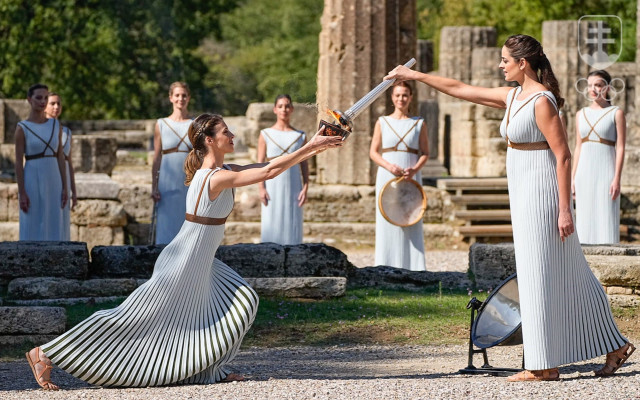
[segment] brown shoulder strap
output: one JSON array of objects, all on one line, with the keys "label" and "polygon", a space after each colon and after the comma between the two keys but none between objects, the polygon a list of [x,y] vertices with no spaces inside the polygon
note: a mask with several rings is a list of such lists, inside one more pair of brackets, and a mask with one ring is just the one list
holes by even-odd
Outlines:
[{"label": "brown shoulder strap", "polygon": [[161,120],[165,123],[170,130],[180,139],[177,145],[170,149],[166,149],[169,150],[174,149],[178,149],[181,143],[184,143],[190,151],[192,147],[188,142],[187,144],[186,139],[188,136],[188,129],[187,132],[182,136],[181,137],[174,128],[168,123],[167,118],[162,118]]},{"label": "brown shoulder strap", "polygon": [[200,200],[204,189],[207,184],[209,176],[214,172],[218,170],[220,168],[216,168],[216,169],[209,171],[209,172],[204,179],[204,181],[202,185],[199,193],[197,199],[193,214],[196,215]]},{"label": "brown shoulder strap", "polygon": [[393,151],[397,151],[398,147],[400,143],[404,143],[407,148],[407,149],[416,151],[415,150],[417,149],[413,149],[409,146],[407,144],[404,140],[409,133],[414,129],[416,125],[420,122],[421,118],[417,118],[412,126],[401,136],[395,130],[385,117],[384,116],[380,118],[382,118],[391,130],[399,139],[395,146],[389,148],[383,149],[383,152]]},{"label": "brown shoulder strap", "polygon": [[51,145],[50,144],[54,136],[56,124],[57,120],[55,118],[53,121],[51,134],[48,141],[46,141],[38,135],[30,128],[25,124],[19,121],[19,125],[24,128],[25,128],[32,134],[42,142],[45,144],[45,148],[42,152],[37,155],[41,155],[40,156],[44,155],[47,149],[51,149],[54,155],[58,152],[57,151],[53,149]]},{"label": "brown shoulder strap", "polygon": [[[582,109],[583,113],[583,116],[590,128],[590,130],[586,137],[587,141],[592,131],[600,140],[605,140],[607,139],[602,139],[595,129],[595,128],[602,119],[608,114],[612,111],[617,109],[617,107],[610,107],[612,108],[608,110],[592,125],[590,122],[587,118],[585,110],[585,108]],[[584,139],[583,137],[583,141],[585,141]]]}]

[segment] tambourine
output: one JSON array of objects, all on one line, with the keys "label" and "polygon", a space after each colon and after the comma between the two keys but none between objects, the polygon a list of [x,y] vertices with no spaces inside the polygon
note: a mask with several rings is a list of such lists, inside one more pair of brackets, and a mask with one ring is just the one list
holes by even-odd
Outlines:
[{"label": "tambourine", "polygon": [[402,227],[411,226],[421,221],[427,208],[427,200],[426,195],[420,184],[413,179],[406,179],[402,177],[398,177],[389,181],[385,184],[380,192],[378,200],[378,207],[383,217],[392,224]]}]

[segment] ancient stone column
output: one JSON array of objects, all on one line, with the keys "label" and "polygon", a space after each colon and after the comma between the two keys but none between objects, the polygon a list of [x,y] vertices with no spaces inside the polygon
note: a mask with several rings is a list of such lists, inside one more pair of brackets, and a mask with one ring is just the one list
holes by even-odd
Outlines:
[{"label": "ancient stone column", "polygon": [[[544,21],[542,25],[542,36],[541,41],[544,51],[552,66],[560,87],[560,93],[565,100],[565,104],[562,110],[566,117],[569,146],[572,151],[575,144],[575,113],[581,108],[588,105],[589,101],[576,90],[576,81],[587,76],[589,72],[589,65],[580,57],[578,49],[578,21],[567,21]],[[585,35],[587,30],[581,29],[580,34]],[[582,40],[587,39],[583,36]]]},{"label": "ancient stone column", "polygon": [[[388,71],[416,56],[416,0],[326,0],[321,20],[322,30],[320,34],[320,56],[318,66],[318,88],[317,101],[320,109],[319,118],[334,121],[323,112],[326,108],[345,111],[363,96],[380,83]],[[322,183],[369,184],[374,183],[375,169],[369,158],[369,147],[375,121],[379,116],[392,111],[388,92],[360,114],[354,121],[354,130],[342,149],[328,151],[318,156],[317,161],[318,181]]]},{"label": "ancient stone column", "polygon": [[[440,114],[439,119],[438,158],[449,171],[452,176],[478,176],[477,146],[476,139],[477,131],[476,110],[479,106],[439,93],[438,100]],[[441,37],[438,75],[456,79],[471,84],[473,77],[473,54],[475,49],[495,46],[497,36],[495,28],[489,27],[459,26],[455,27],[444,27],[441,32]]]}]

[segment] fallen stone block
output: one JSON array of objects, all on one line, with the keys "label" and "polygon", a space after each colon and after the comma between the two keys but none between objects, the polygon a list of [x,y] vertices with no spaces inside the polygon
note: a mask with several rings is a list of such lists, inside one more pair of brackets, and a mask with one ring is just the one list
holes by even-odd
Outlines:
[{"label": "fallen stone block", "polygon": [[20,347],[28,345],[34,347],[42,345],[57,338],[59,335],[38,335],[26,334],[24,335],[0,335],[0,346],[13,347]]},{"label": "fallen stone block", "polygon": [[259,244],[239,244],[227,246],[220,246],[215,256],[242,276],[261,277],[282,277],[287,276],[285,268],[285,259],[286,255],[284,246],[273,243],[263,243]]},{"label": "fallen stone block", "polygon": [[297,298],[327,298],[343,296],[346,290],[347,279],[343,277],[292,277],[282,278],[247,278],[246,280],[253,289],[261,296]]},{"label": "fallen stone block", "polygon": [[139,285],[139,281],[133,278],[115,279],[101,279],[79,280],[60,278],[38,277],[36,278],[18,278],[11,281],[8,286],[7,294],[7,298],[13,300],[51,299],[64,298],[87,297],[126,296],[136,289]]},{"label": "fallen stone block", "polygon": [[308,243],[310,244],[290,245],[284,246],[285,252],[284,276],[290,277],[299,276],[321,276],[326,277],[337,276],[341,276],[345,277],[351,275],[356,268],[353,264],[349,262],[347,256],[339,249],[318,243]]},{"label": "fallen stone block", "polygon": [[103,277],[107,278],[148,278],[151,276],[155,262],[165,245],[151,245],[147,246],[96,246],[91,249],[91,263],[89,266],[89,276],[93,278]]},{"label": "fallen stone block", "polygon": [[66,312],[64,308],[58,307],[24,307],[20,306],[14,307],[9,307],[5,306],[0,308],[0,337],[4,335],[16,335],[27,334],[31,335],[38,334],[60,334],[65,331],[66,317]]},{"label": "fallen stone block", "polygon": [[446,272],[414,271],[386,266],[377,266],[375,267],[356,268],[353,273],[348,279],[348,285],[350,288],[363,287],[370,287],[390,289],[419,290],[428,287],[440,287],[450,289],[469,288],[470,282],[466,274],[459,272]]},{"label": "fallen stone block", "polygon": [[621,256],[587,255],[586,258],[592,270],[603,286],[619,286],[631,288],[634,287],[640,287],[640,257],[636,256]]},{"label": "fallen stone block", "polygon": [[16,242],[0,242],[0,278],[37,277],[43,276],[52,277],[62,277],[76,279],[84,279],[87,274],[89,263],[89,255],[86,243],[80,242],[27,241],[18,241]]},{"label": "fallen stone block", "polygon": [[47,299],[21,300],[13,300],[12,303],[18,306],[26,306],[30,307],[37,306],[64,306],[80,304],[89,305],[93,305],[108,302],[112,302],[116,301],[120,302],[124,300],[127,296],[109,296],[107,297],[83,297],[69,298]]}]

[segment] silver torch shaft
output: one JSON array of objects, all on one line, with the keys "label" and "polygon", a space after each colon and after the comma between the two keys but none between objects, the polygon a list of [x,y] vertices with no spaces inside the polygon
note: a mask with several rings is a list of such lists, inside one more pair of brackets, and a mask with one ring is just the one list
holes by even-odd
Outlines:
[{"label": "silver torch shaft", "polygon": [[[367,94],[354,104],[354,105],[344,112],[344,116],[351,121],[355,118],[367,107],[395,82],[395,79],[389,79],[391,80],[386,80],[381,83],[373,89]],[[416,58],[411,58],[408,62],[404,64],[405,67],[410,68],[416,64]]]}]

